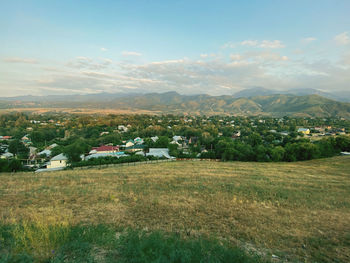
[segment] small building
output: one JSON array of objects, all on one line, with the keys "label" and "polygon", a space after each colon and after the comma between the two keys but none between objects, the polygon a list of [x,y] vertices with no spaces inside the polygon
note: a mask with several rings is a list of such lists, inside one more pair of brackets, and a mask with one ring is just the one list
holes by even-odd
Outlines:
[{"label": "small building", "polygon": [[177,135],[173,136],[173,141],[177,142],[183,140],[182,136],[175,136]]},{"label": "small building", "polygon": [[169,149],[167,148],[150,148],[148,153],[146,153],[146,156],[152,156],[160,158],[165,158],[170,159],[174,158],[169,155]]},{"label": "small building", "polygon": [[134,144],[143,144],[144,142],[144,140],[142,138],[138,137],[134,139]]},{"label": "small building", "polygon": [[90,150],[89,154],[100,153],[111,153],[118,152],[119,150],[119,146],[114,146],[106,145],[102,145],[104,146],[97,147],[93,147],[91,151]]},{"label": "small building", "polygon": [[135,144],[133,140],[128,140],[126,143],[125,147],[127,148],[130,147],[134,146],[134,144]]},{"label": "small building", "polygon": [[56,156],[51,159],[49,164],[47,165],[47,169],[58,168],[63,168],[67,167],[67,164],[68,158],[62,153]]},{"label": "small building", "polygon": [[140,145],[137,144],[135,145],[125,147],[125,151],[128,152],[136,152],[144,150],[145,146],[145,145],[140,144]]},{"label": "small building", "polygon": [[94,158],[99,158],[110,157],[114,157],[118,158],[127,156],[129,155],[127,155],[123,152],[114,152],[112,153],[94,153],[89,155],[84,158],[84,160],[88,160]]},{"label": "small building", "polygon": [[0,140],[8,140],[12,139],[12,136],[0,136]]},{"label": "small building", "polygon": [[304,134],[305,135],[311,134],[310,133],[310,129],[306,128],[299,128],[297,132],[299,133],[299,132]]},{"label": "small building", "polygon": [[1,159],[9,159],[13,158],[14,155],[12,153],[8,152],[4,153],[0,156]]},{"label": "small building", "polygon": [[155,137],[151,137],[151,139],[154,143],[160,138],[158,136],[153,136]]},{"label": "small building", "polygon": [[51,150],[47,149],[44,150],[38,153],[39,156],[43,156],[50,157],[51,155]]}]

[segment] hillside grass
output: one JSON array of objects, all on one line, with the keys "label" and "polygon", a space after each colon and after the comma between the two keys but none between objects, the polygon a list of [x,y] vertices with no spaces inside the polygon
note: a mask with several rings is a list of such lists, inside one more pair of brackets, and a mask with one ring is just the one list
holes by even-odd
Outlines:
[{"label": "hillside grass", "polygon": [[[343,156],[333,158],[291,163],[264,163],[189,161],[139,165],[134,167],[121,167],[102,169],[64,171],[36,174],[28,173],[6,174],[0,175],[0,250],[10,253],[33,253],[39,259],[52,258],[51,251],[61,249],[64,244],[74,243],[70,233],[76,228],[85,227],[85,232],[100,225],[107,228],[114,234],[120,230],[133,229],[141,236],[146,232],[145,239],[160,231],[159,240],[167,240],[175,235],[185,242],[192,240],[216,240],[220,246],[224,243],[242,249],[248,254],[252,253],[270,259],[272,254],[279,256],[273,260],[312,262],[350,262],[350,158]],[[88,244],[90,248],[99,249],[98,244]]]}]

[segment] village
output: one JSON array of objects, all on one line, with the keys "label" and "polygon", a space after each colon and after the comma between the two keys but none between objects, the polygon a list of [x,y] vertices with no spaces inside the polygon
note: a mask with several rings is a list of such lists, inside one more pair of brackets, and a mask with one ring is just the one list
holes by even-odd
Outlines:
[{"label": "village", "polygon": [[[39,115],[28,115],[18,114],[1,116],[2,126],[0,138],[0,159],[3,164],[9,164],[7,169],[16,170],[21,169],[40,172],[58,170],[79,165],[92,165],[96,159],[106,162],[124,161],[147,159],[203,158],[229,160],[258,161],[290,161],[308,159],[350,152],[347,145],[350,128],[349,120],[340,119],[293,118],[289,117],[279,118],[261,117],[209,116],[179,116],[167,115],[161,116],[133,115],[118,116],[114,115],[98,116],[94,118],[67,114]],[[302,156],[298,151],[298,145],[308,149],[309,155]],[[334,143],[340,138],[345,141],[341,149]],[[331,144],[332,152],[324,152],[325,144]],[[319,149],[313,149],[316,144]],[[296,156],[290,156],[292,152]]]}]

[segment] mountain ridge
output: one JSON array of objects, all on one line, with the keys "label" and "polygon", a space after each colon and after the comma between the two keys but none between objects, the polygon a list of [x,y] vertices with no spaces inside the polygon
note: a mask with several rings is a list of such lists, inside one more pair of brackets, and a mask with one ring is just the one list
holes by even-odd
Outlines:
[{"label": "mountain ridge", "polygon": [[105,94],[98,96],[89,95],[88,97],[81,97],[74,95],[72,97],[66,96],[59,96],[60,100],[52,100],[52,97],[46,101],[43,97],[30,100],[21,101],[13,99],[8,101],[0,99],[0,108],[6,109],[17,108],[32,108],[36,107],[51,108],[86,108],[136,110],[146,110],[159,113],[183,114],[220,115],[218,114],[233,115],[257,115],[280,116],[288,115],[293,116],[318,117],[342,117],[350,119],[350,103],[336,101],[316,94],[300,96],[289,94],[278,94],[244,97],[237,97],[230,95],[213,96],[205,94],[189,95],[182,95],[174,91],[170,92],[141,94]]}]

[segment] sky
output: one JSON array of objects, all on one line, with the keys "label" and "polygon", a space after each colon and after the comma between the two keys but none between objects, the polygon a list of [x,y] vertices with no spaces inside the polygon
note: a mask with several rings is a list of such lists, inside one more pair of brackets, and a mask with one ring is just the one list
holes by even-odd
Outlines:
[{"label": "sky", "polygon": [[230,95],[242,89],[260,87],[279,90],[313,88],[328,92],[350,90],[350,0],[301,0],[199,1],[183,0],[171,1],[157,0],[120,1],[114,0],[20,0],[3,1],[0,10],[0,97],[31,95],[114,93],[122,92],[142,93],[176,91],[182,94],[191,94]]}]

